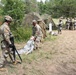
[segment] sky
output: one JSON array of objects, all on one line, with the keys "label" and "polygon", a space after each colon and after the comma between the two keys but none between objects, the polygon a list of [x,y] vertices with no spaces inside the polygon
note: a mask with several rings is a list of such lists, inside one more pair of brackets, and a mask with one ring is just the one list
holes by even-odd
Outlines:
[{"label": "sky", "polygon": [[[45,2],[47,0],[43,0],[41,1]],[[37,0],[39,3],[41,0]]]}]

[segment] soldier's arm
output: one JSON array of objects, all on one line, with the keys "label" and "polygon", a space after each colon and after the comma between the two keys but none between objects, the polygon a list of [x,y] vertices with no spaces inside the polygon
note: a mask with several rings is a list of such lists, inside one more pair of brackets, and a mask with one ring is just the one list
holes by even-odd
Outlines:
[{"label": "soldier's arm", "polygon": [[38,36],[39,32],[39,28],[37,27],[36,26],[36,31],[35,36]]},{"label": "soldier's arm", "polygon": [[10,39],[10,35],[9,32],[10,34],[10,29],[7,27],[5,27],[4,30],[4,38],[10,45],[11,43]]}]

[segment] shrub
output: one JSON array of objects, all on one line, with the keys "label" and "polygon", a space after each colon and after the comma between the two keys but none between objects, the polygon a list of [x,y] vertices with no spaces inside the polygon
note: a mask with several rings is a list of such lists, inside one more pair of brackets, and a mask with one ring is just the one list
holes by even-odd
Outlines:
[{"label": "shrub", "polygon": [[17,28],[15,29],[17,30],[12,31],[14,35],[16,43],[17,42],[19,42],[28,40],[30,38],[32,31],[31,27],[26,27],[28,28],[24,27],[19,27]]}]

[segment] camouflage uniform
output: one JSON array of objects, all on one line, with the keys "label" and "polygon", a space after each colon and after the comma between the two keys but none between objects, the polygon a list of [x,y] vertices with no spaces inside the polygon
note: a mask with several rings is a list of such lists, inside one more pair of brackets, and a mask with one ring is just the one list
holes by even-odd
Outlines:
[{"label": "camouflage uniform", "polygon": [[33,36],[36,37],[35,43],[38,48],[40,45],[41,40],[43,36],[42,30],[40,26],[37,24],[33,27]]},{"label": "camouflage uniform", "polygon": [[76,30],[76,18],[74,21],[74,30]]},{"label": "camouflage uniform", "polygon": [[[10,33],[11,35],[10,29],[7,22],[5,22],[1,25],[0,30],[1,33],[0,34],[2,35],[2,39],[5,40],[10,44],[11,44],[10,37]],[[6,49],[7,47],[6,48],[7,44],[5,42],[3,43],[2,41],[1,45],[2,51],[0,62],[0,67],[2,67],[5,63],[6,60],[4,59],[7,58],[7,53],[6,55],[7,51]],[[10,19],[8,15],[6,18],[6,20],[7,20],[11,21],[8,19]]]},{"label": "camouflage uniform", "polygon": [[42,30],[43,36],[44,39],[46,36],[46,29],[45,24],[43,20],[38,20],[38,23]]},{"label": "camouflage uniform", "polygon": [[67,19],[66,24],[66,29],[69,29],[70,22],[69,19]]},{"label": "camouflage uniform", "polygon": [[63,33],[61,32],[62,28],[62,24],[63,24],[62,20],[59,20],[58,29],[58,34],[59,34]]}]

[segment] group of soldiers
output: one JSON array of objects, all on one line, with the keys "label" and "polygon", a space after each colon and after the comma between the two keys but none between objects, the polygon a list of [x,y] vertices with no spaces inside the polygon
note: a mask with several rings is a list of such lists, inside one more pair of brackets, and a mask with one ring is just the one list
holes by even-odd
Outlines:
[{"label": "group of soldiers", "polygon": [[[16,51],[15,51],[15,47],[14,47],[14,39],[13,39],[13,43],[11,39],[14,38],[13,34],[12,33],[10,29],[10,24],[13,20],[11,16],[9,16],[8,15],[4,17],[4,21],[3,21],[3,24],[0,26],[0,34],[2,37],[3,40],[1,41],[2,44],[1,44],[2,54],[1,54],[1,58],[0,58],[0,71],[4,66],[6,64],[7,61],[8,54],[10,50],[12,52],[12,55],[13,55],[13,59],[10,57],[12,59],[12,62],[13,64],[16,64],[18,61],[16,60],[16,53],[15,53]],[[40,25],[39,25],[41,21],[41,20],[39,21],[33,20],[32,23],[33,26],[32,26],[32,36],[33,36],[33,40],[34,40],[36,45],[35,47],[36,47],[36,49],[40,47],[40,43],[41,43],[42,38],[44,38],[46,36],[46,34],[44,34],[44,32],[45,30],[43,31]],[[45,28],[44,28],[45,29]],[[10,56],[10,55],[9,55]]]},{"label": "group of soldiers", "polygon": [[[68,30],[76,30],[76,18],[72,19],[74,18],[66,18],[65,25],[65,29]],[[61,32],[62,30],[63,24],[64,26],[63,19],[61,18],[59,19],[58,28],[58,34],[59,34],[63,33]]]},{"label": "group of soldiers", "polygon": [[66,23],[66,29],[71,30],[76,30],[76,18],[74,18],[74,20],[71,18],[67,18],[66,21],[65,25]]}]

